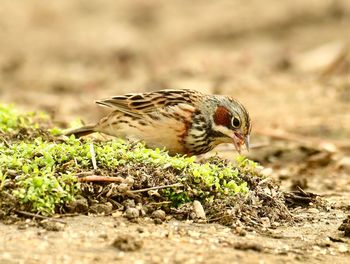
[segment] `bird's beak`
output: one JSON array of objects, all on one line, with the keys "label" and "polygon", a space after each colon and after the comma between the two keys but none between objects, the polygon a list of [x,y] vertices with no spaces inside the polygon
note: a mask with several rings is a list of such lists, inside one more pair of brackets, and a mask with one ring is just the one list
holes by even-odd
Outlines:
[{"label": "bird's beak", "polygon": [[249,145],[250,137],[249,135],[245,136],[242,135],[242,134],[235,132],[237,133],[234,133],[233,137],[232,137],[235,148],[240,155],[241,153],[241,146],[244,144],[248,152],[249,150]]}]

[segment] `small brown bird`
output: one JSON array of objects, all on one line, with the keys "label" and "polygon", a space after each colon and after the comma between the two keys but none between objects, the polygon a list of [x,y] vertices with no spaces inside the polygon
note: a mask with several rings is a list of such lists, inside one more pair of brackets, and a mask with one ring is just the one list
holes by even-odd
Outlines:
[{"label": "small brown bird", "polygon": [[89,125],[70,131],[67,135],[83,136],[95,132],[101,132],[115,137],[142,140],[149,148],[166,148],[171,155],[179,154],[196,155],[208,152],[220,143],[233,143],[239,153],[244,143],[249,151],[249,137],[251,130],[251,124],[249,115],[243,105],[231,97],[218,95],[207,95],[193,90],[161,90],[153,92],[128,94],[109,98],[97,101],[96,103],[104,106],[111,107],[113,111],[108,115],[100,120],[96,125]]}]

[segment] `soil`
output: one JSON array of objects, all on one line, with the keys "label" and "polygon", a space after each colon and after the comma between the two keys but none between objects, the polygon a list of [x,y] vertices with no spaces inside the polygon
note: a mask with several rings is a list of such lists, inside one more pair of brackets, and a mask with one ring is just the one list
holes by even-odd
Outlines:
[{"label": "soil", "polygon": [[[2,0],[0,11],[0,102],[11,103],[24,110],[43,110],[50,113],[54,122],[63,126],[79,117],[87,123],[94,122],[105,113],[104,109],[94,105],[94,100],[124,93],[154,90],[164,88],[188,88],[210,93],[229,94],[240,100],[249,110],[253,123],[251,152],[245,154],[263,165],[265,174],[280,182],[283,191],[301,190],[317,194],[321,205],[294,199],[290,211],[294,218],[292,223],[273,226],[267,221],[263,227],[229,227],[216,224],[179,221],[169,217],[164,222],[145,217],[128,220],[117,211],[107,215],[66,215],[50,221],[44,220],[40,224],[30,219],[16,223],[0,222],[0,263],[88,263],[114,261],[125,263],[302,263],[348,263],[350,256],[349,222],[347,218],[350,213],[350,74],[350,59],[348,37],[350,22],[350,5],[348,1],[255,0],[249,1],[180,1],[166,2],[158,0],[146,1],[73,1],[65,0],[47,3],[37,0],[20,1]],[[232,146],[222,146],[215,150],[224,158],[232,159],[235,155]]]}]

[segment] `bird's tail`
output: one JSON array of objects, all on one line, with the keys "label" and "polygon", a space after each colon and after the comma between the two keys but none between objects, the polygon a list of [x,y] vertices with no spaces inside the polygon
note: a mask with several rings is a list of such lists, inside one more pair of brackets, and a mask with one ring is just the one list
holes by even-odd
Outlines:
[{"label": "bird's tail", "polygon": [[66,136],[76,135],[74,136],[78,138],[80,137],[88,135],[92,133],[96,132],[95,129],[95,125],[88,125],[75,129],[71,130],[65,133]]}]

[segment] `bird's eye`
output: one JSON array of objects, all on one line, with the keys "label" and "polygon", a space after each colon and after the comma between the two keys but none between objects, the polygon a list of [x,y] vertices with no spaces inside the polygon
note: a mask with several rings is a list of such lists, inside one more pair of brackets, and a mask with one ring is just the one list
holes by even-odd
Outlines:
[{"label": "bird's eye", "polygon": [[240,120],[236,117],[233,117],[231,123],[232,121],[232,126],[235,128],[239,128],[241,124]]}]

